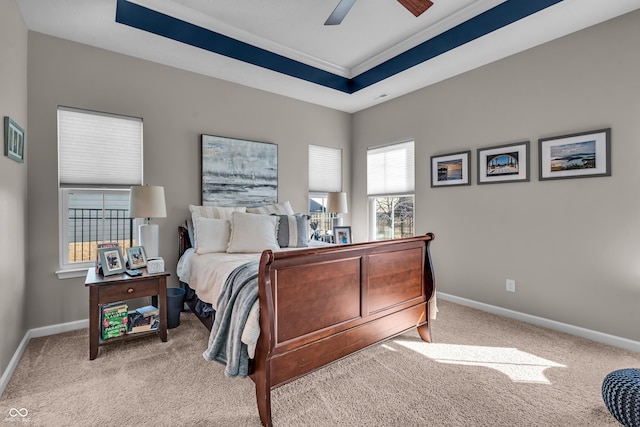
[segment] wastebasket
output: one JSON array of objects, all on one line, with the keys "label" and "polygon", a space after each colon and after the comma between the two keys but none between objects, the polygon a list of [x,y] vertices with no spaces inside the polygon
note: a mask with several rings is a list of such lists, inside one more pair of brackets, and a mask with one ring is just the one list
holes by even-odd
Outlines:
[{"label": "wastebasket", "polygon": [[180,322],[180,314],[183,308],[183,304],[185,292],[182,288],[171,287],[167,289],[167,327],[170,329],[179,326]]}]

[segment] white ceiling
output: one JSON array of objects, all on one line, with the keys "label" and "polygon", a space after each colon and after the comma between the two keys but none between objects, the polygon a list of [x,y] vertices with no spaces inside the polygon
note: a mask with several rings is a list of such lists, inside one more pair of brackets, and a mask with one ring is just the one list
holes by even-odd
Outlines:
[{"label": "white ceiling", "polygon": [[[199,48],[116,22],[116,0],[16,0],[27,26],[31,30],[133,56],[348,112],[354,112],[410,92],[537,45],[640,8],[639,0],[565,0],[353,93],[346,93]],[[283,56],[335,75],[350,79],[500,4],[506,0],[434,0],[434,5],[417,19],[395,0],[358,0],[340,26],[323,26],[324,22],[340,0],[134,0],[130,2]],[[517,0],[522,4],[535,0]]]}]

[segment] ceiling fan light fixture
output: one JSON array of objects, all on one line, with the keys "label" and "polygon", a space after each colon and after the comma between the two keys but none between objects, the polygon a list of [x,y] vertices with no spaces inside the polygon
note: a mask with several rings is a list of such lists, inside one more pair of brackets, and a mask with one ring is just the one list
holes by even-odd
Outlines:
[{"label": "ceiling fan light fixture", "polygon": [[433,5],[433,2],[426,0],[397,0],[401,4],[415,16],[417,17],[419,16]]}]

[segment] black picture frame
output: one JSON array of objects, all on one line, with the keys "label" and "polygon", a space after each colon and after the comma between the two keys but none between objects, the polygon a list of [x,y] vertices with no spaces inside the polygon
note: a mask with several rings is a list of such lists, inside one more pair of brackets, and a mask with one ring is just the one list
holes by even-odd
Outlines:
[{"label": "black picture frame", "polygon": [[521,142],[506,144],[477,149],[477,182],[479,185],[483,184],[525,182],[530,181],[530,141],[525,141]]},{"label": "black picture frame", "polygon": [[22,127],[17,124],[14,120],[7,116],[4,116],[4,155],[9,158],[19,163],[24,163],[24,157],[26,146],[25,132]]},{"label": "black picture frame", "polygon": [[471,150],[467,151],[431,156],[431,188],[438,187],[461,186],[471,185],[470,174],[471,162]]},{"label": "black picture frame", "polygon": [[602,129],[546,138],[539,139],[539,181],[551,180],[611,176],[611,128]]}]

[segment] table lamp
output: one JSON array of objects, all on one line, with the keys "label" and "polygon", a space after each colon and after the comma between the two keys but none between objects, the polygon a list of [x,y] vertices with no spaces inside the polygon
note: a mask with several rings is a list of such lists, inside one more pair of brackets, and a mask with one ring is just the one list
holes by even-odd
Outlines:
[{"label": "table lamp", "polygon": [[333,228],[343,225],[342,217],[340,217],[340,213],[348,213],[347,204],[347,196],[345,192],[329,192],[327,202],[327,211],[330,213],[334,213],[336,214],[332,221]]},{"label": "table lamp", "polygon": [[166,207],[165,202],[164,187],[160,186],[150,186],[131,186],[129,213],[130,217],[135,218],[144,218],[145,222],[139,226],[138,235],[138,245],[144,247],[147,258],[155,258],[159,256],[159,226],[150,222],[152,218],[162,218],[166,217]]}]

